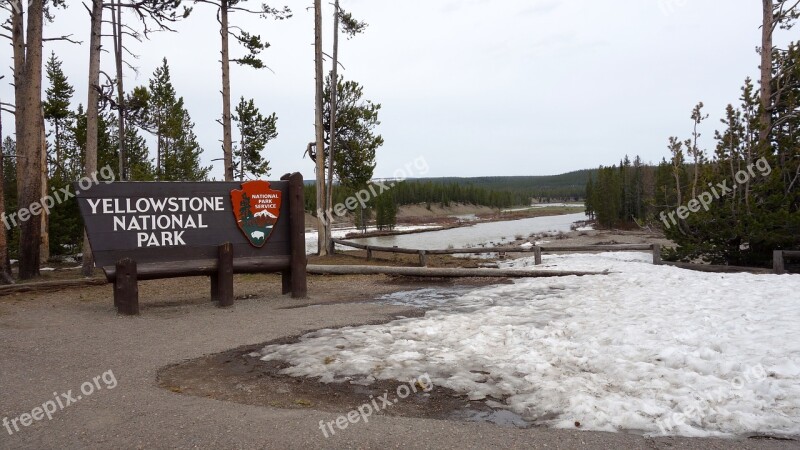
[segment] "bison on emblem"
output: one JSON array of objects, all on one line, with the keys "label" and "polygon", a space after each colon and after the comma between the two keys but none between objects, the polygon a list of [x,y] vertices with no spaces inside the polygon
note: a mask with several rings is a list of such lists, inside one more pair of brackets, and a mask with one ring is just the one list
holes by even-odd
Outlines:
[{"label": "bison on emblem", "polygon": [[266,243],[280,215],[281,199],[281,191],[271,189],[270,182],[257,180],[241,183],[242,190],[231,190],[232,209],[238,226],[251,245],[260,248]]}]

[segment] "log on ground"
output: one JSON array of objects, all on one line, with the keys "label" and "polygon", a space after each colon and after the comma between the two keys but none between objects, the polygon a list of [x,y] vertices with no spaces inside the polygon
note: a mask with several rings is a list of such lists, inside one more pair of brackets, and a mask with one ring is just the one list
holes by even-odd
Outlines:
[{"label": "log on ground", "polygon": [[374,266],[356,265],[307,265],[308,274],[323,275],[368,275],[381,274],[395,276],[428,277],[437,277],[441,278],[448,277],[458,278],[479,277],[515,278],[546,277],[604,275],[610,274],[608,271],[597,272],[577,271],[531,270],[496,269],[482,268],[439,268],[417,267]]}]

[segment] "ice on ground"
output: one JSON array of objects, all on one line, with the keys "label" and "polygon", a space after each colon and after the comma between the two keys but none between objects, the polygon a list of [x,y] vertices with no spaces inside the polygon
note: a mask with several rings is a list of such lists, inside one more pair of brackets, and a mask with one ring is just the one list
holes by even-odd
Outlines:
[{"label": "ice on ground", "polygon": [[[367,384],[380,379],[407,380],[428,372],[434,384],[455,390],[474,400],[489,399],[535,423],[568,429],[581,422],[581,429],[610,431],[633,430],[646,434],[673,434],[689,436],[738,436],[754,433],[800,436],[800,275],[713,274],[652,265],[650,253],[609,253],[594,255],[545,255],[545,269],[611,271],[607,276],[522,279],[513,284],[471,289],[445,298],[420,291],[391,295],[392,302],[435,308],[422,317],[397,320],[387,324],[323,330],[305,335],[298,344],[265,346],[263,360],[286,360],[292,365],[283,372],[293,376],[318,377],[323,381]],[[513,268],[532,264],[530,257],[504,264]]]}]

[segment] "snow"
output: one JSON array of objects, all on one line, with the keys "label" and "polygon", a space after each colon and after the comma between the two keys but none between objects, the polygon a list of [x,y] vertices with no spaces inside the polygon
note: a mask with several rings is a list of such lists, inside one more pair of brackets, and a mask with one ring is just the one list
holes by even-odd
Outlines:
[{"label": "snow", "polygon": [[[713,274],[652,265],[650,253],[611,253],[594,255],[545,255],[543,270],[609,270],[611,275],[599,276],[523,279],[512,284],[459,290],[422,290],[388,295],[384,301],[430,308],[423,317],[398,320],[386,324],[321,330],[302,337],[298,344],[266,346],[261,352],[265,360],[283,359],[292,364],[282,372],[292,376],[318,377],[324,382],[371,383],[378,379],[406,380],[427,372],[435,385],[450,388],[474,400],[489,399],[492,406],[505,408],[536,424],[573,429],[577,420],[582,430],[633,431],[649,435],[668,434],[690,436],[743,436],[751,433],[800,436],[800,275]],[[500,264],[514,269],[533,266],[532,257]]]}]

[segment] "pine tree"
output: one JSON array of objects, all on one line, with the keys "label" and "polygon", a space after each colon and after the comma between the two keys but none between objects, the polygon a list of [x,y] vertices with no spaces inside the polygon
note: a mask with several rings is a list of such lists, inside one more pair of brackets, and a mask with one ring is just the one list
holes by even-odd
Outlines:
[{"label": "pine tree", "polygon": [[117,156],[120,148],[125,148],[125,165],[126,175],[125,179],[129,181],[151,181],[155,180],[155,171],[152,159],[149,156],[149,150],[145,140],[139,133],[139,130],[133,127],[127,126],[124,131],[125,141],[124,146],[121,146],[118,141],[119,132],[117,128],[119,123],[118,120],[105,121],[109,128],[109,132],[111,140],[111,145],[115,147]]},{"label": "pine tree", "polygon": [[594,184],[592,178],[590,177],[586,184],[585,203],[585,214],[593,219],[595,215],[595,193]]},{"label": "pine tree", "polygon": [[[210,168],[201,166],[200,157],[202,150],[193,131],[194,125],[188,112],[184,107],[183,97],[178,97],[172,84],[168,62],[165,57],[161,66],[155,70],[147,88],[137,87],[128,98],[129,105],[136,110],[133,123],[156,136],[155,179],[165,181],[198,181],[207,179]],[[140,155],[138,164],[143,164],[143,160]],[[137,164],[132,159],[128,164]]]},{"label": "pine tree", "polygon": [[203,152],[193,131],[194,125],[189,115],[188,111],[182,108],[183,100],[181,97],[180,101],[181,109],[180,121],[172,131],[174,138],[172,142],[172,148],[165,162],[165,179],[173,181],[201,181],[206,180],[211,167],[202,167],[200,161],[200,156]]},{"label": "pine tree", "polygon": [[[345,81],[340,77],[338,83],[335,147],[336,151],[334,157],[334,171],[340,183],[354,189],[359,189],[364,187],[372,177],[375,166],[375,159],[376,151],[384,142],[382,136],[375,134],[375,129],[380,123],[378,116],[381,106],[363,98],[363,87],[354,81]],[[324,106],[325,110],[323,127],[326,131],[325,142],[330,143],[331,139],[330,132],[330,94],[331,80],[327,77],[324,95],[326,101]]]},{"label": "pine tree", "polygon": [[264,118],[252,99],[246,102],[243,96],[236,108],[233,119],[237,124],[240,136],[239,146],[235,149],[233,157],[234,171],[234,178],[244,180],[249,172],[255,179],[265,175],[268,176],[270,171],[269,161],[264,158],[262,152],[270,140],[275,139],[278,135],[276,125],[277,117],[274,113]]},{"label": "pine tree", "polygon": [[65,144],[65,134],[72,121],[72,114],[70,110],[71,100],[75,90],[69,83],[62,69],[62,62],[52,53],[46,64],[46,72],[50,85],[46,91],[46,98],[43,103],[44,117],[53,128],[54,144],[48,148],[52,150],[48,156],[52,168],[49,172],[56,183],[63,177],[62,171],[63,151]]}]

